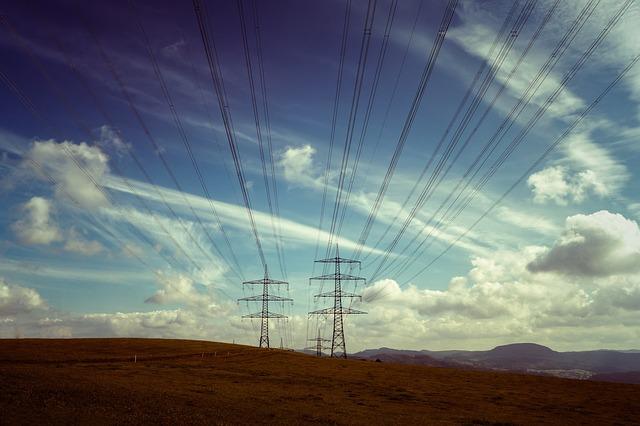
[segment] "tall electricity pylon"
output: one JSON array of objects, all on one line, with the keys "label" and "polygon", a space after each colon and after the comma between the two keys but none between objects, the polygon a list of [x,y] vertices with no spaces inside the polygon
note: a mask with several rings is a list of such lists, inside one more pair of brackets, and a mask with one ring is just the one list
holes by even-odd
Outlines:
[{"label": "tall electricity pylon", "polygon": [[292,301],[292,299],[275,295],[269,293],[269,286],[274,285],[287,285],[288,289],[288,283],[284,281],[273,280],[269,278],[267,269],[265,266],[265,274],[263,279],[249,281],[243,282],[243,285],[262,285],[263,289],[262,294],[241,298],[237,301],[248,301],[262,302],[262,311],[251,314],[245,315],[241,318],[257,318],[261,319],[261,333],[259,343],[259,348],[269,348],[269,318],[288,318],[284,315],[269,311],[269,302],[275,301],[279,302]]},{"label": "tall electricity pylon", "polygon": [[318,294],[313,297],[318,298],[333,298],[334,302],[332,307],[310,312],[311,315],[333,315],[333,331],[331,349],[331,357],[338,357],[347,358],[346,345],[343,327],[344,315],[357,314],[366,314],[366,312],[361,311],[350,308],[343,308],[342,303],[343,298],[362,298],[358,294],[342,291],[342,281],[353,281],[366,283],[366,279],[364,278],[341,273],[341,264],[360,265],[359,261],[340,257],[338,247],[336,244],[336,257],[314,261],[317,263],[335,264],[335,272],[331,274],[322,275],[310,278],[310,282],[314,280],[321,281],[334,281],[334,290]]},{"label": "tall electricity pylon", "polygon": [[329,349],[323,345],[323,343],[331,341],[329,339],[325,339],[321,337],[320,329],[318,329],[318,333],[317,337],[312,339],[308,339],[308,341],[315,342],[315,345],[310,347],[304,348],[307,350],[315,350],[316,352],[316,356],[318,357],[322,357],[324,348],[325,349]]}]

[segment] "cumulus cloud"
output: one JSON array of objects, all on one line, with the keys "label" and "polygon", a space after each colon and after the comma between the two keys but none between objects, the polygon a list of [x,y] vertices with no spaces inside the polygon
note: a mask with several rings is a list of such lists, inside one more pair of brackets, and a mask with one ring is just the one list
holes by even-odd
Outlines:
[{"label": "cumulus cloud", "polygon": [[308,144],[298,147],[287,147],[285,151],[281,154],[279,164],[283,172],[284,178],[292,184],[309,187],[317,187],[321,184],[318,179],[314,174],[314,165],[313,158],[316,152],[315,148]]},{"label": "cumulus cloud", "polygon": [[624,216],[603,210],[589,215],[575,215],[567,218],[564,232],[551,249],[535,259],[528,265],[528,269],[533,272],[557,272],[565,274],[593,276],[606,276],[620,274],[626,274],[640,271],[640,231],[636,222],[625,218]]},{"label": "cumulus cloud", "polygon": [[23,244],[32,245],[48,245],[54,242],[62,239],[62,234],[56,222],[51,218],[52,208],[50,201],[41,197],[33,197],[21,206],[22,218],[12,224],[12,229],[18,238]]},{"label": "cumulus cloud", "polygon": [[182,275],[175,275],[163,273],[158,275],[157,282],[159,290],[145,301],[147,303],[159,304],[182,303],[189,305],[202,307],[213,306],[213,301],[210,295],[200,291],[196,288],[193,280],[189,277]]},{"label": "cumulus cloud", "polygon": [[386,346],[419,349],[449,349],[453,348],[484,349],[500,344],[524,341],[533,341],[562,350],[590,349],[604,347],[627,348],[629,339],[638,338],[637,328],[640,324],[637,312],[640,305],[640,284],[637,279],[626,277],[607,278],[595,277],[575,279],[549,274],[535,274],[527,269],[527,264],[539,255],[543,247],[528,247],[520,251],[507,251],[496,253],[494,258],[477,257],[472,260],[472,269],[464,276],[453,278],[445,289],[422,289],[413,285],[401,288],[396,281],[387,279],[375,283],[363,291],[363,303],[360,307],[370,314],[351,321],[349,332],[358,334],[358,345],[366,347],[379,347],[381,341]]},{"label": "cumulus cloud", "polygon": [[[94,209],[108,204],[107,200],[85,173],[87,173],[100,185],[104,177],[109,171],[108,163],[109,158],[98,146],[90,146],[85,143],[76,144],[68,141],[58,143],[52,140],[34,142],[31,147],[24,155],[23,168],[32,171],[34,176],[42,180],[49,181],[47,174],[56,180],[55,194],[57,198],[67,199],[67,193],[76,201],[86,208]],[[37,164],[44,170],[44,174],[33,164]]]},{"label": "cumulus cloud", "polygon": [[0,316],[14,316],[20,314],[28,313],[34,310],[45,308],[46,306],[43,300],[35,290],[17,285],[12,285],[8,283],[2,278],[0,276]]},{"label": "cumulus cloud", "polygon": [[64,242],[62,247],[65,251],[83,255],[92,256],[100,253],[105,250],[104,246],[98,241],[86,239],[75,227],[71,227],[67,232],[63,231],[52,215],[54,208],[50,200],[37,196],[32,198],[21,206],[22,217],[11,225],[11,227],[21,243],[27,245],[49,245],[58,242]]},{"label": "cumulus cloud", "polygon": [[538,203],[554,202],[560,205],[566,205],[570,200],[578,203],[584,201],[588,194],[591,193],[601,197],[610,193],[605,183],[600,180],[595,172],[591,170],[586,170],[578,173],[572,174],[564,167],[560,166],[551,166],[529,176],[527,183],[534,195],[534,201]]}]

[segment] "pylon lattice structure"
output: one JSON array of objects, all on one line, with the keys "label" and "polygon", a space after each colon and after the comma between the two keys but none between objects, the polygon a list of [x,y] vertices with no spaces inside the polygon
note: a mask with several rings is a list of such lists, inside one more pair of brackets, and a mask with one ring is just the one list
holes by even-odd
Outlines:
[{"label": "pylon lattice structure", "polygon": [[322,338],[321,336],[320,329],[318,329],[318,333],[317,337],[312,339],[308,339],[308,341],[313,342],[315,342],[315,345],[310,347],[304,348],[307,350],[315,350],[316,352],[316,356],[318,357],[322,357],[323,355],[323,349],[327,349],[331,348],[323,345],[323,344],[327,342],[330,342],[332,340]]},{"label": "pylon lattice structure", "polygon": [[269,311],[269,302],[283,302],[292,301],[291,298],[282,297],[274,294],[270,294],[269,290],[270,286],[277,285],[286,285],[288,289],[288,282],[270,279],[266,267],[265,274],[263,279],[248,281],[243,282],[243,285],[262,285],[262,294],[241,298],[237,301],[256,302],[262,302],[262,307],[261,311],[243,316],[242,318],[254,318],[261,319],[261,333],[259,343],[259,348],[270,348],[269,337],[269,318],[288,318],[285,315]]},{"label": "pylon lattice structure", "polygon": [[333,307],[329,307],[324,309],[309,312],[310,315],[333,315],[333,331],[331,343],[331,357],[338,357],[347,358],[346,345],[343,326],[345,315],[358,314],[366,314],[366,312],[361,311],[348,307],[344,308],[342,303],[344,298],[357,298],[361,300],[361,296],[357,294],[343,291],[343,281],[350,281],[366,283],[366,279],[341,272],[341,265],[347,264],[352,267],[356,265],[360,266],[360,261],[340,257],[338,247],[336,244],[336,257],[314,261],[317,263],[330,264],[334,264],[334,273],[322,275],[310,278],[310,281],[334,281],[334,290],[318,294],[313,297],[318,298],[333,298]]}]

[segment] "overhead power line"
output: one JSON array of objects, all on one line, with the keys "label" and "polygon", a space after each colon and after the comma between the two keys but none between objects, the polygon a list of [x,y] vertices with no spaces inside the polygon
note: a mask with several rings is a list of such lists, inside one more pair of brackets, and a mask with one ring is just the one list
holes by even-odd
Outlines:
[{"label": "overhead power line", "polygon": [[[586,21],[596,8],[598,2],[587,3],[570,28],[558,44],[543,66],[497,130],[478,155],[463,177],[470,176],[456,197],[449,205],[442,216],[438,229],[441,229],[454,221],[467,207],[492,176],[511,154],[559,95],[564,89],[566,85],[583,66],[586,61],[630,5],[631,0],[622,6],[576,63],[567,71],[556,89],[538,109],[519,133],[485,173],[466,197],[456,205],[463,193],[489,159],[494,151],[536,93]],[[430,231],[418,248],[422,246],[431,234]],[[483,156],[484,160],[477,165]]]},{"label": "overhead power line", "polygon": [[[476,86],[487,67],[489,61],[483,60],[475,74],[473,79],[461,101],[459,103],[444,132],[429,159],[425,164],[418,178],[415,182],[412,187],[395,216],[389,223],[373,247],[377,249],[384,240],[393,227],[398,223],[400,216],[405,210],[426,174],[442,145],[451,131],[460,114],[461,114],[465,104],[474,91]],[[503,38],[514,15],[517,10],[519,2],[515,1],[510,9],[494,39],[486,55],[487,58],[492,58],[495,50],[498,46],[499,41]],[[358,250],[353,256],[358,257],[362,254]],[[367,253],[362,260],[366,260],[372,253]]]},{"label": "overhead power line", "polygon": [[418,87],[414,96],[409,110],[385,175],[379,189],[376,197],[359,238],[357,247],[355,253],[360,253],[370,233],[372,226],[375,221],[390,182],[393,176],[399,159],[411,129],[434,68],[441,48],[454,15],[459,0],[449,0],[446,7],[435,37],[419,82]]},{"label": "overhead power line", "polygon": [[327,158],[323,175],[323,191],[320,211],[320,215],[315,250],[314,258],[318,258],[318,252],[320,244],[320,235],[322,231],[326,207],[326,203],[333,152],[340,100],[342,90],[343,74],[350,23],[351,0],[345,1],[345,8],[341,42],[336,83],[332,109],[331,126]]},{"label": "overhead power line", "polygon": [[206,199],[228,249],[231,258],[231,262],[227,261],[206,227],[203,228],[209,240],[222,258],[230,264],[234,265],[240,275],[242,269],[232,247],[227,233],[214,204],[209,190],[196,158],[189,138],[178,113],[158,61],[139,13],[134,1],[129,1],[133,14],[134,14],[140,31],[142,35],[146,51],[152,64],[155,75],[161,88],[162,93],[171,113],[175,126],[182,141]]},{"label": "overhead power line", "polygon": [[[472,99],[443,153],[442,153],[410,212],[397,233],[385,250],[381,260],[371,279],[376,279],[395,248],[406,232],[416,216],[430,198],[437,186],[439,176],[443,179],[442,170],[458,144],[461,138],[492,83],[514,44],[523,27],[526,23],[535,6],[536,0],[530,0],[525,4],[506,37],[473,98]],[[425,175],[436,156],[432,155],[423,170],[421,177]],[[438,150],[445,138],[441,138],[440,142],[434,153]],[[463,145],[459,152],[465,149],[467,145]]]},{"label": "overhead power line", "polygon": [[383,38],[373,78],[373,81],[362,122],[362,126],[356,149],[356,153],[351,168],[351,172],[347,188],[340,219],[338,224],[336,233],[340,235],[347,210],[349,206],[350,197],[357,173],[360,157],[362,153],[371,115],[376,98],[386,54],[388,50],[390,34],[391,32],[397,7],[397,0],[392,0],[387,17]]},{"label": "overhead power line", "polygon": [[209,29],[207,13],[204,4],[199,0],[193,0],[193,6],[197,21],[210,74],[211,79],[218,103],[219,110],[222,117],[227,140],[233,159],[235,168],[243,199],[244,204],[253,234],[260,259],[263,269],[267,269],[267,264],[258,230],[253,215],[253,211],[241,160],[240,154],[235,137],[235,132],[231,116],[222,74],[219,64],[215,41]]},{"label": "overhead power line", "polygon": [[283,276],[287,279],[287,269],[286,260],[284,252],[285,248],[282,233],[280,208],[279,204],[278,187],[276,176],[274,155],[273,150],[271,122],[271,117],[269,105],[269,100],[265,75],[261,30],[260,22],[257,4],[257,0],[252,0],[255,29],[255,41],[257,57],[259,79],[262,98],[265,126],[267,133],[267,148],[270,166],[271,180],[271,187],[275,209],[277,225],[278,230],[277,235],[279,242],[279,248],[281,255],[283,272]]},{"label": "overhead power line", "polygon": [[[463,238],[520,184],[529,176],[532,172],[557,146],[563,142],[566,138],[629,71],[640,59],[640,54],[632,59],[622,71],[605,89],[547,149],[534,162],[505,192],[468,227],[439,254],[406,282],[403,286],[423,273]],[[593,51],[602,41],[624,14],[633,0],[627,0],[611,19],[575,64],[569,69],[556,89],[539,108],[512,143],[510,146],[514,146],[524,138],[550,105],[562,91],[567,83],[582,67]],[[377,291],[369,300],[376,300],[382,291]]]},{"label": "overhead power line", "polygon": [[344,185],[350,156],[354,130],[359,107],[368,55],[372,28],[376,10],[377,0],[369,0],[364,25],[360,46],[359,56],[347,124],[345,139],[342,154],[340,170],[334,204],[326,251],[328,257],[332,247],[337,228],[341,206],[343,202]]}]

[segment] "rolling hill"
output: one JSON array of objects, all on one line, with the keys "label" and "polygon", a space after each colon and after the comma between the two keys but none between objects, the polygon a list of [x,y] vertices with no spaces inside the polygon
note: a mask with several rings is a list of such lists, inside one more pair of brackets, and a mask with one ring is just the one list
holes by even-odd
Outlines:
[{"label": "rolling hill", "polygon": [[93,339],[37,340],[0,340],[0,424],[374,424],[541,424],[633,424],[640,416],[640,385],[571,380],[531,375],[357,360],[320,359],[306,354],[203,341],[147,339]]}]

